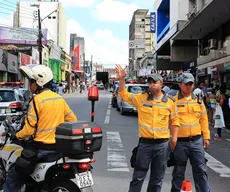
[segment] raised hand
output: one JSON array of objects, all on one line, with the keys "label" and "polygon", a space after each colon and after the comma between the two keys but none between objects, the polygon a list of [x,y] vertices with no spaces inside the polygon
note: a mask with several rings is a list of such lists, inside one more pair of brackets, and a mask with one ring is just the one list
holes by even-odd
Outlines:
[{"label": "raised hand", "polygon": [[117,73],[120,79],[123,78],[125,78],[126,74],[125,70],[120,66],[122,65],[116,64],[116,68],[114,69],[116,69],[116,73]]}]

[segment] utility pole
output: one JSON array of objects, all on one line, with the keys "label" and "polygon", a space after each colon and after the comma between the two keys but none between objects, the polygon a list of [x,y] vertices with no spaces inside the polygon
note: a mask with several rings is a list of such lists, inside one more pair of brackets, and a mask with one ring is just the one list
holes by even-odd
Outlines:
[{"label": "utility pole", "polygon": [[42,37],[41,22],[40,13],[40,9],[38,6],[38,26],[39,30],[38,39],[38,44],[39,58],[39,64],[42,65]]},{"label": "utility pole", "polygon": [[84,82],[85,80],[85,53],[83,53],[83,72]]}]

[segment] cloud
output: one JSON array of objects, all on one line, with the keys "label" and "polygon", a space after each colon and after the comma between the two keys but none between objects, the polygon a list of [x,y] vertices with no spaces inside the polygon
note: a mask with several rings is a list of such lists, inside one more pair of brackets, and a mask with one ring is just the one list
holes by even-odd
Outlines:
[{"label": "cloud", "polygon": [[59,1],[62,2],[63,6],[66,7],[89,7],[94,4],[94,2],[97,0],[63,0]]},{"label": "cloud", "polygon": [[76,33],[80,36],[86,37],[85,38],[85,43],[86,59],[90,60],[92,54],[93,56],[93,61],[102,64],[106,65],[106,63],[108,67],[114,67],[114,64],[127,64],[128,58],[128,41],[119,39],[120,38],[115,37],[112,31],[107,29],[98,29],[91,33],[87,32],[86,30],[82,28],[76,20],[72,19],[71,19],[67,21],[68,35],[68,49],[69,47],[69,37],[70,33]]},{"label": "cloud", "polygon": [[92,12],[94,16],[98,19],[102,21],[111,21],[115,22],[126,21],[131,21],[133,13],[135,10],[140,8],[141,7],[137,5],[132,3],[128,4],[123,3],[123,2],[112,0],[104,0],[96,6],[96,7]]}]

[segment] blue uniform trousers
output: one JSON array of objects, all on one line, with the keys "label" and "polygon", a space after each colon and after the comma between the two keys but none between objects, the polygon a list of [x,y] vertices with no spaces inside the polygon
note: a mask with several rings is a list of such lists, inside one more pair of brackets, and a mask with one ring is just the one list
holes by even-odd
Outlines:
[{"label": "blue uniform trousers", "polygon": [[145,143],[139,143],[136,157],[136,161],[132,180],[130,183],[129,192],[141,192],[141,189],[148,170],[150,165],[150,167],[151,171],[150,176],[150,180],[149,180],[147,192],[160,192],[163,180],[165,173],[167,162],[169,155],[169,148],[168,141],[159,144]]},{"label": "blue uniform trousers", "polygon": [[207,166],[206,168],[205,153],[202,138],[198,139],[199,140],[188,142],[179,142],[178,140],[176,147],[174,151],[174,155],[176,163],[173,170],[172,177],[173,175],[171,192],[180,192],[181,187],[182,183],[185,178],[185,173],[187,161],[189,158],[192,167],[194,182],[195,180],[195,186],[196,192],[210,192],[210,188],[208,182],[208,177],[206,172]]}]

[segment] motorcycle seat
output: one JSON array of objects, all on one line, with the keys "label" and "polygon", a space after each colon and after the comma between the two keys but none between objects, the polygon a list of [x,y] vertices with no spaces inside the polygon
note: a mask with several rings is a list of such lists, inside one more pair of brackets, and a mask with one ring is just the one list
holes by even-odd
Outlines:
[{"label": "motorcycle seat", "polygon": [[39,163],[51,162],[59,160],[62,156],[60,153],[53,153],[55,154],[50,154],[43,157],[41,157],[43,158],[39,160]]}]

